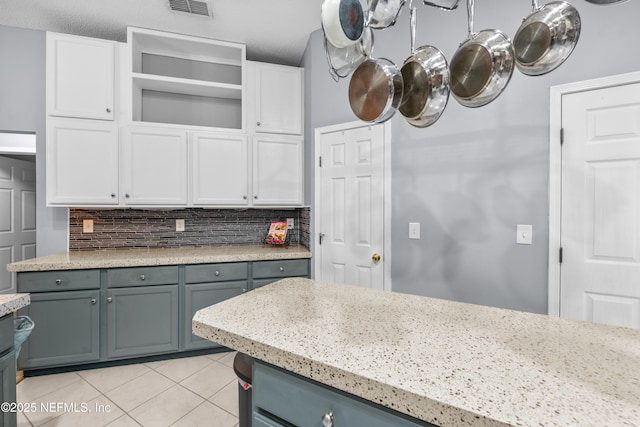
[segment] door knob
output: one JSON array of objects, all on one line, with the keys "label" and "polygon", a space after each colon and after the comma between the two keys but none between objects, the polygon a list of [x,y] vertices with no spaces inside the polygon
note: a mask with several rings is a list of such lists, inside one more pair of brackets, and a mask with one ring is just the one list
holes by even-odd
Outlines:
[{"label": "door knob", "polygon": [[375,263],[376,261],[376,263],[380,261],[381,257],[379,254],[375,253],[374,253],[371,258]]}]

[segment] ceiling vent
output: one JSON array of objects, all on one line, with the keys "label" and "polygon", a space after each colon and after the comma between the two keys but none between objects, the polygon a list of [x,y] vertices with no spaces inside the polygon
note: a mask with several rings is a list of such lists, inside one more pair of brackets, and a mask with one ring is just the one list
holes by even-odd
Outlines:
[{"label": "ceiling vent", "polygon": [[195,15],[208,17],[212,17],[211,9],[209,3],[204,1],[190,0],[169,0],[169,6],[172,11],[187,13]]}]

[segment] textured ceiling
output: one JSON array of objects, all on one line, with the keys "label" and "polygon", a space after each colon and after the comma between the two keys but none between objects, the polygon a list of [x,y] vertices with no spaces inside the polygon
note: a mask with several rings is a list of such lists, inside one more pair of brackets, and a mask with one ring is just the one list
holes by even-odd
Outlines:
[{"label": "textured ceiling", "polygon": [[310,33],[320,28],[320,15],[322,0],[210,0],[213,18],[202,17],[169,11],[167,0],[0,0],[0,25],[51,31],[126,42],[126,26],[141,27],[235,42],[244,43],[247,47],[247,59],[290,65],[299,65]]}]

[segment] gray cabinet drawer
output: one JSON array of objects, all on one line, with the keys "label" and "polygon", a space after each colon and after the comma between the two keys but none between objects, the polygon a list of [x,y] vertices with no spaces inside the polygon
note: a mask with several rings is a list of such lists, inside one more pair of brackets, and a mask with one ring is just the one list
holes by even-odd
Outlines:
[{"label": "gray cabinet drawer", "polygon": [[280,278],[296,276],[308,276],[309,272],[309,259],[295,259],[293,260],[262,261],[253,263],[253,278]]},{"label": "gray cabinet drawer", "polygon": [[99,270],[61,270],[59,271],[32,272],[18,273],[17,278],[17,288],[18,292],[38,292],[61,291],[89,289],[96,289],[100,288],[100,274]]},{"label": "gray cabinet drawer", "polygon": [[202,283],[237,280],[245,280],[248,276],[246,262],[241,262],[237,263],[204,264],[200,265],[187,265],[185,268],[185,283]]},{"label": "gray cabinet drawer", "polygon": [[287,423],[302,427],[320,427],[322,416],[330,411],[333,415],[334,425],[354,427],[414,427],[431,425],[348,394],[287,372],[258,362],[254,364],[253,379],[253,419],[263,426],[279,426]]},{"label": "gray cabinet drawer", "polygon": [[14,316],[11,314],[9,314],[0,319],[0,354],[12,347],[14,343],[13,328],[13,322]]},{"label": "gray cabinet drawer", "polygon": [[151,285],[177,284],[179,280],[178,266],[162,266],[160,267],[145,267],[123,268],[109,269],[107,272],[107,285],[109,288],[118,287],[144,286]]}]

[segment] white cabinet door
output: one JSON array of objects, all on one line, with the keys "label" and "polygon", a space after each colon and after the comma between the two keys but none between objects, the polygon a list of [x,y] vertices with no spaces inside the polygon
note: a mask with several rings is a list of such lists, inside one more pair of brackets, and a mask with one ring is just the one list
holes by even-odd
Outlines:
[{"label": "white cabinet door", "polygon": [[256,136],[253,140],[253,205],[302,205],[303,201],[303,141],[302,137],[280,136]]},{"label": "white cabinet door", "polygon": [[64,119],[48,118],[46,157],[46,185],[47,203],[53,205],[81,206],[86,205],[114,205],[118,203],[118,132],[116,123],[92,120]]},{"label": "white cabinet door", "polygon": [[256,132],[265,133],[276,133],[302,135],[303,94],[302,77],[303,70],[301,68],[254,62],[252,66],[255,102],[255,126]]},{"label": "white cabinet door", "polygon": [[208,133],[197,133],[193,132],[191,138],[190,147],[191,199],[192,205],[248,205],[248,162],[247,137],[243,136]]},{"label": "white cabinet door", "polygon": [[123,128],[122,147],[123,183],[124,205],[187,205],[187,137],[186,132],[178,130],[140,126],[131,126]]},{"label": "white cabinet door", "polygon": [[108,120],[114,120],[115,51],[117,43],[110,41],[47,32],[47,115]]}]

